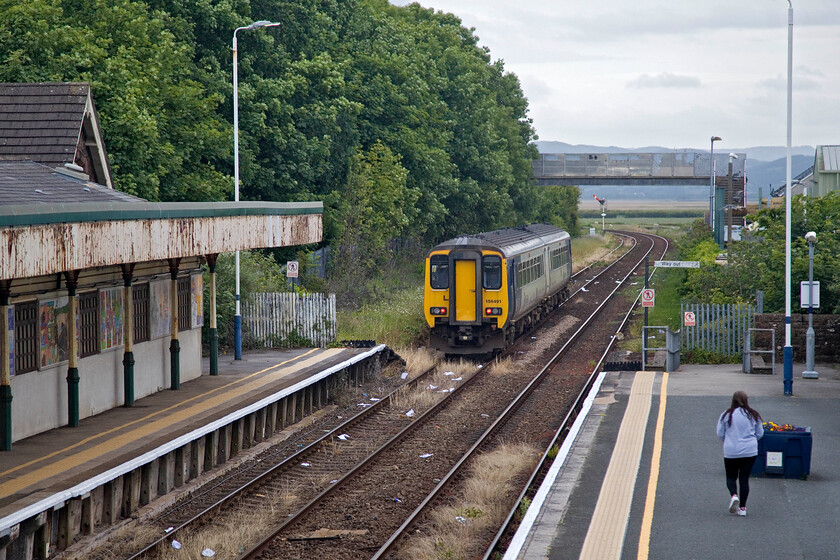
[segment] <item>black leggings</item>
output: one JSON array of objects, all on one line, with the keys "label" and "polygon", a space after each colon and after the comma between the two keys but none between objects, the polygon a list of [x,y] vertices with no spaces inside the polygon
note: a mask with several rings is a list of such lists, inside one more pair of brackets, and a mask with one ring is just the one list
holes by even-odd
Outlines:
[{"label": "black leggings", "polygon": [[[746,507],[747,499],[749,495],[749,477],[757,456],[752,457],[734,458],[724,458],[725,469],[726,473],[726,483],[728,492],[739,495],[740,507]],[[741,490],[739,494],[736,485],[736,478]]]}]

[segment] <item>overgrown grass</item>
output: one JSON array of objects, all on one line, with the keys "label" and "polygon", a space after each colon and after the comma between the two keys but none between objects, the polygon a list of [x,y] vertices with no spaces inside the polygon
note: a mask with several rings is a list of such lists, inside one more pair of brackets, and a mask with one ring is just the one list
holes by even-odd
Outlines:
[{"label": "overgrown grass", "polygon": [[374,340],[378,343],[383,343],[393,348],[413,346],[419,340],[427,336],[425,322],[422,311],[423,291],[422,286],[414,286],[380,300],[364,305],[360,310],[341,310],[337,312],[338,340]]},{"label": "overgrown grass", "polygon": [[503,444],[497,450],[480,456],[472,470],[470,478],[465,482],[463,495],[450,501],[448,505],[439,508],[432,513],[430,525],[424,530],[424,536],[410,540],[408,545],[400,551],[398,557],[415,560],[435,560],[442,559],[465,560],[481,554],[480,543],[484,541],[479,537],[502,522],[507,513],[506,504],[508,497],[515,492],[512,482],[535,467],[538,457],[538,450],[526,444]]}]

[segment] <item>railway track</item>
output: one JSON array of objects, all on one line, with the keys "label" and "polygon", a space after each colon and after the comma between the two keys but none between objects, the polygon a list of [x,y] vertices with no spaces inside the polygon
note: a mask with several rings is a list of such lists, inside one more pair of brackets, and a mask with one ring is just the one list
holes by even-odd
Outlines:
[{"label": "railway track", "polygon": [[[428,371],[401,389],[368,403],[359,415],[332,426],[319,426],[319,432],[294,443],[297,452],[289,457],[289,450],[263,456],[167,511],[153,522],[158,537],[130,558],[157,557],[196,525],[214,524],[213,517],[227,517],[236,512],[271,508],[277,525],[270,538],[247,550],[242,546],[240,558],[393,558],[398,547],[410,547],[409,528],[427,526],[430,509],[459,492],[458,484],[476,453],[485,453],[501,441],[536,441],[545,446],[545,434],[561,434],[564,417],[573,417],[574,402],[591,377],[592,344],[605,345],[617,332],[612,320],[602,319],[622,284],[632,283],[643,260],[655,247],[649,236],[623,234],[616,250],[628,253],[603,269],[591,266],[573,276],[572,295],[558,313],[545,320],[543,328],[529,333],[508,350],[518,369],[503,376],[494,375],[490,366],[471,376]],[[514,515],[510,514],[498,532],[486,537],[488,554],[506,541],[504,535],[512,530]],[[426,401],[413,409],[411,393],[439,393],[437,404]],[[547,365],[536,377],[526,371],[534,361],[545,360],[552,353],[553,369]],[[519,481],[523,498],[539,477],[538,473]],[[541,340],[556,337],[568,340],[561,350]],[[554,393],[550,407],[536,395]],[[583,342],[584,332],[598,342]]]},{"label": "railway track", "polygon": [[[434,408],[428,411],[346,477],[277,528],[270,537],[242,554],[239,558],[397,558],[399,548],[407,549],[418,527],[423,527],[432,508],[458,494],[457,484],[465,479],[465,473],[474,457],[503,441],[526,441],[549,430],[557,431],[569,409],[591,377],[591,344],[607,345],[616,332],[612,321],[603,319],[605,309],[616,304],[615,297],[623,283],[633,283],[635,273],[657,244],[650,236],[635,234],[634,248],[623,258],[592,278],[580,279],[576,294],[562,309],[571,310],[576,306],[585,313],[575,331],[536,377],[522,371],[502,376],[487,374],[475,375]],[[527,339],[512,347],[515,353],[527,353]],[[489,535],[487,546],[502,539]],[[562,331],[564,327],[561,320],[551,328]],[[564,396],[570,402],[558,403],[558,395]],[[606,334],[606,340],[593,342]]]}]

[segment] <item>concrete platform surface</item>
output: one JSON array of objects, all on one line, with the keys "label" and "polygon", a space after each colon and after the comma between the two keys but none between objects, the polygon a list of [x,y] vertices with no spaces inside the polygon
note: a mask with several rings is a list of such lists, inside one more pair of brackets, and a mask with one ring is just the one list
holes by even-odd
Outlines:
[{"label": "concrete platform surface", "polygon": [[[558,476],[546,487],[547,495],[531,526],[521,528],[522,546],[508,552],[505,558],[562,560],[583,558],[680,560],[750,557],[772,559],[823,559],[840,557],[840,531],[836,530],[840,512],[840,378],[840,372],[834,364],[816,364],[819,379],[801,379],[804,364],[794,364],[793,395],[785,397],[781,366],[774,375],[742,374],[739,365],[683,365],[674,373],[657,373],[651,390],[640,393],[634,372],[607,373]],[[765,421],[811,427],[813,444],[810,474],[805,480],[770,476],[752,477],[746,517],[733,516],[727,511],[729,496],[726,489],[721,444],[715,433],[717,417],[729,406],[733,391],[744,390]],[[633,427],[634,433],[645,432],[641,453],[634,463],[626,452],[627,426],[639,404],[650,403],[645,428]],[[599,509],[613,508],[622,482],[607,472],[620,460],[618,471],[632,488],[629,512],[613,518],[595,514]],[[620,545],[617,552],[592,554],[587,539],[604,539],[617,532]],[[616,527],[594,526],[607,523]]]}]

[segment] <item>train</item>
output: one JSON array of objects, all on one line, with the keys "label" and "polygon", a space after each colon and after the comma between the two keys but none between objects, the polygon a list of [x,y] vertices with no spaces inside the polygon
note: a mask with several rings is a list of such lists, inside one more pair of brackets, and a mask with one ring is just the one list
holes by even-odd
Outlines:
[{"label": "train", "polygon": [[424,291],[424,315],[430,330],[430,346],[448,355],[481,357],[498,354],[521,334],[531,329],[538,321],[568,298],[572,267],[571,242],[568,232],[549,224],[533,224],[471,235],[463,235],[443,242],[432,248],[426,259]]}]

